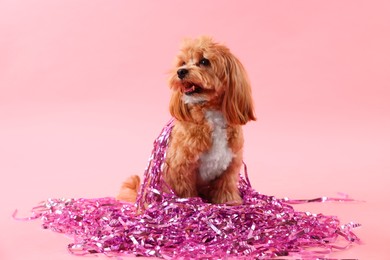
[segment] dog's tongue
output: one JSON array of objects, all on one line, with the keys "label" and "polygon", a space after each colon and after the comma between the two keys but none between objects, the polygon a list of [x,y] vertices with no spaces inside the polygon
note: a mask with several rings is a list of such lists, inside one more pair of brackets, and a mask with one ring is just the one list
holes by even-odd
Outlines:
[{"label": "dog's tongue", "polygon": [[184,92],[187,93],[195,91],[196,87],[195,85],[191,85],[193,86],[184,89]]}]

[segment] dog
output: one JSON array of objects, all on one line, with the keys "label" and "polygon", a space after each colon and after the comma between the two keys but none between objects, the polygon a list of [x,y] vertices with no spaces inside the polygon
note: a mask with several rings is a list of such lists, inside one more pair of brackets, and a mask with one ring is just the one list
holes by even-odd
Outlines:
[{"label": "dog", "polygon": [[[211,37],[203,36],[198,38],[184,40],[182,47],[177,57],[174,69],[170,72],[169,85],[172,92],[169,110],[175,121],[169,140],[162,177],[178,197],[199,197],[213,204],[222,204],[237,205],[243,203],[238,188],[239,173],[242,165],[244,140],[242,126],[248,122],[256,119],[250,85],[247,74],[241,62],[231,52],[227,47],[214,41]],[[135,174],[123,183],[117,199],[135,202],[140,184],[140,178]]]}]

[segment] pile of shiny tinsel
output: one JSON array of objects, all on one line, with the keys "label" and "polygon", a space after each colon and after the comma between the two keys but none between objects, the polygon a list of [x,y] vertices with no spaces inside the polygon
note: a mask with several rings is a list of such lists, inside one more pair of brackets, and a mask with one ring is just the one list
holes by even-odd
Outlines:
[{"label": "pile of shiny tinsel", "polygon": [[[87,199],[49,199],[33,209],[33,215],[29,219],[41,218],[45,228],[71,236],[74,241],[68,247],[73,254],[81,255],[99,253],[114,256],[129,254],[167,258],[219,258],[232,257],[267,258],[278,256],[296,255],[313,257],[323,256],[335,249],[342,249],[359,240],[351,230],[359,224],[351,223],[341,226],[337,217],[295,211],[290,204],[303,201],[282,200],[261,194],[252,189],[245,171],[245,176],[241,176],[239,186],[244,203],[238,206],[216,205],[207,203],[198,198],[178,198],[171,192],[163,193],[160,177],[170,132],[174,121],[170,121],[156,140],[138,197],[136,204],[123,203],[111,198]],[[332,199],[320,198],[312,201],[323,201]]]}]

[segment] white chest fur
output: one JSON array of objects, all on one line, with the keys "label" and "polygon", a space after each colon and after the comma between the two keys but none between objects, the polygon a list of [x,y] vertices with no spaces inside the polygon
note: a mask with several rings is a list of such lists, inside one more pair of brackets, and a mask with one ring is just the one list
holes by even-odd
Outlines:
[{"label": "white chest fur", "polygon": [[226,170],[230,163],[234,155],[231,149],[229,148],[227,140],[226,122],[222,113],[218,111],[206,111],[206,118],[213,130],[212,133],[212,144],[211,148],[200,156],[200,162],[199,173],[201,177],[204,181],[210,181],[216,178],[222,174]]}]

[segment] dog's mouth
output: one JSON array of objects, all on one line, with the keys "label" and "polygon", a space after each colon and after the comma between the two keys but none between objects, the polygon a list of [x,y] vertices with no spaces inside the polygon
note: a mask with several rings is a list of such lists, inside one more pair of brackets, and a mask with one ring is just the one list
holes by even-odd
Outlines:
[{"label": "dog's mouth", "polygon": [[203,87],[197,84],[190,82],[183,84],[183,93],[186,95],[190,95],[198,93],[201,93],[203,89]]}]

